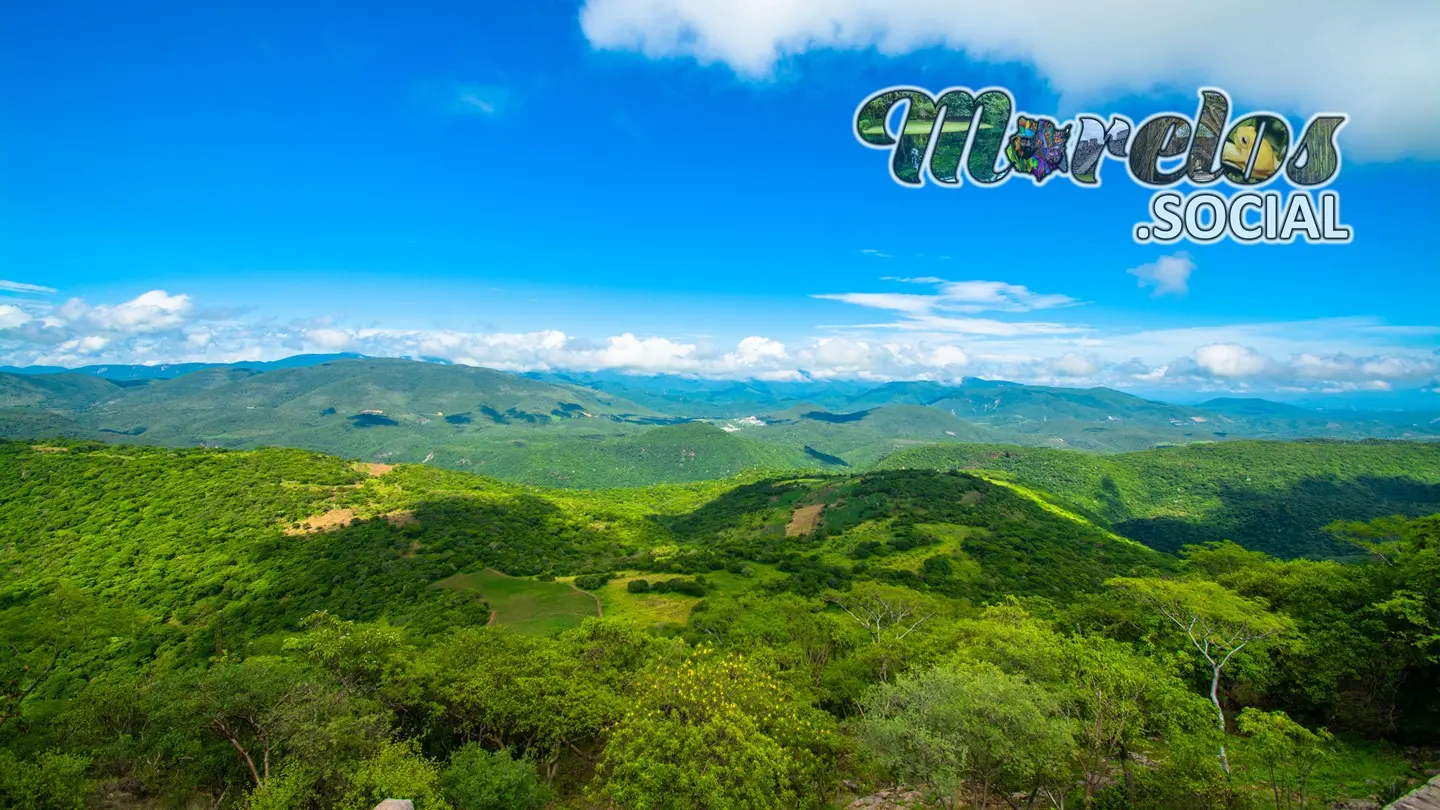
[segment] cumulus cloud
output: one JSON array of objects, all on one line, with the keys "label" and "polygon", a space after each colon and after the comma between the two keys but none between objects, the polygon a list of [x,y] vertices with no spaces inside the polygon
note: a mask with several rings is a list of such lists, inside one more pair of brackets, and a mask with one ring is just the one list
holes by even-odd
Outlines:
[{"label": "cumulus cloud", "polygon": [[[1435,387],[1440,381],[1440,360],[1427,333],[1380,329],[1375,320],[1359,318],[1268,324],[1246,324],[1120,333],[1058,323],[1015,322],[931,313],[936,295],[927,296],[924,308],[890,300],[881,309],[900,314],[901,322],[788,340],[753,334],[727,344],[629,332],[595,340],[551,328],[523,333],[349,326],[340,315],[277,324],[198,307],[187,295],[152,291],[120,303],[94,305],[75,298],[57,306],[0,304],[0,364],[76,366],[97,363],[226,362],[275,359],[305,352],[353,351],[372,356],[428,357],[509,371],[558,370],[673,373],[716,378],[776,380],[930,380],[949,382],[973,376],[1052,385],[1223,391],[1340,391]],[[1065,296],[1040,296],[1018,286],[986,282],[958,285],[938,279],[915,279],[948,290],[950,305],[1013,308],[1060,302]],[[1423,349],[1385,341],[1397,337],[1423,341]]]},{"label": "cumulus cloud", "polygon": [[978,60],[1028,63],[1071,105],[1094,106],[1124,94],[1173,88],[1193,93],[1199,86],[1220,86],[1259,105],[1304,118],[1321,111],[1342,111],[1353,116],[1342,137],[1355,156],[1382,160],[1440,155],[1440,140],[1431,135],[1440,124],[1440,106],[1420,102],[1415,88],[1440,86],[1440,4],[1415,0],[1375,0],[1369,3],[1317,2],[1313,0],[1216,0],[1199,8],[1182,0],[1154,0],[1139,13],[1133,0],[1094,0],[1079,7],[1069,0],[1030,0],[1023,14],[1004,4],[972,0],[587,0],[579,15],[582,29],[595,48],[637,51],[651,58],[691,57],[704,64],[723,64],[749,78],[765,78],[786,57],[818,49],[876,50],[889,56],[937,46],[963,52]]},{"label": "cumulus cloud", "polygon": [[1082,378],[1091,376],[1099,370],[1099,366],[1093,358],[1074,353],[1069,353],[1057,358],[1053,358],[1049,362],[1051,367],[1058,375],[1074,378]]},{"label": "cumulus cloud", "polygon": [[12,305],[0,304],[0,330],[12,329],[31,320],[31,316],[26,312],[18,307]]},{"label": "cumulus cloud", "polygon": [[195,309],[188,295],[170,295],[160,289],[143,294],[132,300],[113,306],[90,306],[80,299],[71,299],[57,309],[54,316],[46,320],[48,325],[67,325],[109,332],[132,333],[143,333],[175,328],[184,323]]},{"label": "cumulus cloud", "polygon": [[1258,376],[1270,372],[1273,364],[1270,360],[1252,349],[1235,344],[1217,344],[1198,348],[1194,354],[1194,361],[1201,370],[1220,377],[1249,377]]},{"label": "cumulus cloud", "polygon": [[1235,344],[1215,344],[1199,347],[1189,355],[1177,359],[1163,367],[1163,379],[1173,383],[1217,382],[1243,390],[1255,388],[1296,392],[1300,391],[1341,392],[1368,390],[1390,390],[1395,386],[1421,386],[1440,373],[1440,362],[1421,356],[1386,354],[1353,356],[1341,351],[1329,354],[1299,353],[1283,359],[1271,357],[1252,348]]},{"label": "cumulus cloud", "polygon": [[323,352],[339,352],[349,349],[353,344],[353,339],[351,335],[342,330],[330,328],[317,328],[305,330],[305,339],[311,344]]},{"label": "cumulus cloud", "polygon": [[1153,295],[1157,297],[1169,294],[1181,296],[1188,294],[1188,281],[1195,266],[1188,253],[1182,251],[1168,256],[1162,256],[1154,262],[1127,270],[1128,273],[1137,277],[1139,287],[1154,286]]}]

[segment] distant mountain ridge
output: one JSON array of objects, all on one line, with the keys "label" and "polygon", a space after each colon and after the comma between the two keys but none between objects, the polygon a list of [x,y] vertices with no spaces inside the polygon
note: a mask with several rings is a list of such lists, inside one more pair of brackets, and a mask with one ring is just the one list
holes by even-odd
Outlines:
[{"label": "distant mountain ridge", "polygon": [[[753,465],[769,469],[868,468],[893,453],[931,444],[997,443],[1103,452],[1131,452],[1159,446],[1249,438],[1382,438],[1430,440],[1440,438],[1440,413],[1407,412],[1331,414],[1259,399],[1221,398],[1194,406],[1171,404],[1105,388],[1075,389],[966,378],[953,385],[934,382],[776,382],[561,372],[519,374],[449,363],[346,355],[304,355],[273,362],[188,366],[95,366],[69,373],[40,368],[0,375],[0,437],[37,438],[64,436],[169,445],[230,447],[292,446],[375,461],[429,463],[534,483],[582,487],[703,479]],[[710,422],[714,431],[664,429],[695,422]]]},{"label": "distant mountain ridge", "polygon": [[342,359],[368,359],[365,355],[353,353],[297,355],[274,361],[239,361],[232,363],[124,364],[92,365],[72,368],[56,366],[28,366],[24,367],[0,366],[0,373],[25,374],[31,375],[74,374],[99,377],[116,381],[134,380],[171,379],[197,371],[215,368],[238,368],[264,371],[279,368],[290,368],[311,366]]}]

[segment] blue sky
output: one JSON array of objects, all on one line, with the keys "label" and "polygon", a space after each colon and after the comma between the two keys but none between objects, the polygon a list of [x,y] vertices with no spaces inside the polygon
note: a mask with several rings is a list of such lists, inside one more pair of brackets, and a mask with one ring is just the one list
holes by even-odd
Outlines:
[{"label": "blue sky", "polygon": [[[797,1],[789,13],[702,0],[597,0],[535,3],[411,3],[373,10],[335,3],[49,3],[13,7],[0,38],[0,70],[27,79],[0,85],[0,365],[268,359],[310,350],[425,355],[504,368],[606,368],[762,377],[950,378],[964,375],[1177,392],[1226,390],[1280,393],[1432,388],[1440,374],[1440,276],[1434,248],[1440,124],[1416,87],[1440,87],[1430,34],[1440,34],[1434,6],[1390,1],[1362,20],[1311,14],[1288,41],[1203,42],[1188,34],[1126,50],[1124,3],[1105,3],[1072,37],[1015,26],[982,3]],[[895,85],[1009,87],[1023,110],[1045,114],[1194,112],[1198,86],[1225,86],[1242,110],[1277,110],[1298,123],[1326,106],[1353,115],[1340,139],[1342,219],[1356,231],[1350,246],[1134,245],[1130,235],[1151,196],[1110,163],[1101,189],[1012,181],[997,189],[902,189],[887,175],[888,154],[861,147],[850,132],[855,106],[879,88]],[[1352,52],[1307,73],[1287,66],[1339,27]],[[1142,286],[1143,267],[1162,268],[1171,284]],[[1366,74],[1377,52],[1404,67]],[[1245,69],[1265,42],[1272,62]]]}]

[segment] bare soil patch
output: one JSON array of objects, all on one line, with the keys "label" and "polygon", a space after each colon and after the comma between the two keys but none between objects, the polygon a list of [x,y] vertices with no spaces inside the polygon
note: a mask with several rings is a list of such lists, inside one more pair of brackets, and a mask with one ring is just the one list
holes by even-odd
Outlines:
[{"label": "bare soil patch", "polygon": [[308,518],[300,523],[298,528],[293,526],[285,528],[285,534],[293,536],[320,532],[348,526],[355,521],[355,513],[353,509],[345,508],[343,509],[332,509],[320,515]]},{"label": "bare soil patch", "polygon": [[400,527],[418,523],[415,513],[411,510],[405,510],[385,515],[385,519],[391,526]]},{"label": "bare soil patch", "polygon": [[382,476],[393,470],[395,465],[376,463],[360,463],[358,467],[372,477],[377,477]]},{"label": "bare soil patch", "polygon": [[786,537],[796,537],[811,534],[818,527],[821,515],[824,509],[824,504],[813,504],[815,505],[799,506],[793,511],[791,520],[786,527]]}]

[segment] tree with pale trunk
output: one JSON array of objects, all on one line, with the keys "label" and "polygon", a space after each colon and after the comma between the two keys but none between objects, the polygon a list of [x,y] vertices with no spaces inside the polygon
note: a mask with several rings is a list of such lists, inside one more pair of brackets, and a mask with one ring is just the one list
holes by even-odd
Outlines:
[{"label": "tree with pale trunk", "polygon": [[1230,768],[1223,737],[1226,729],[1226,718],[1220,697],[1222,678],[1227,667],[1244,651],[1254,649],[1259,643],[1293,629],[1293,622],[1287,617],[1273,613],[1264,602],[1245,598],[1216,583],[1202,580],[1150,578],[1113,578],[1107,585],[1134,600],[1162,618],[1181,633],[1199,654],[1211,672],[1209,696],[1215,710],[1221,737],[1219,756],[1222,769],[1228,776]]}]

